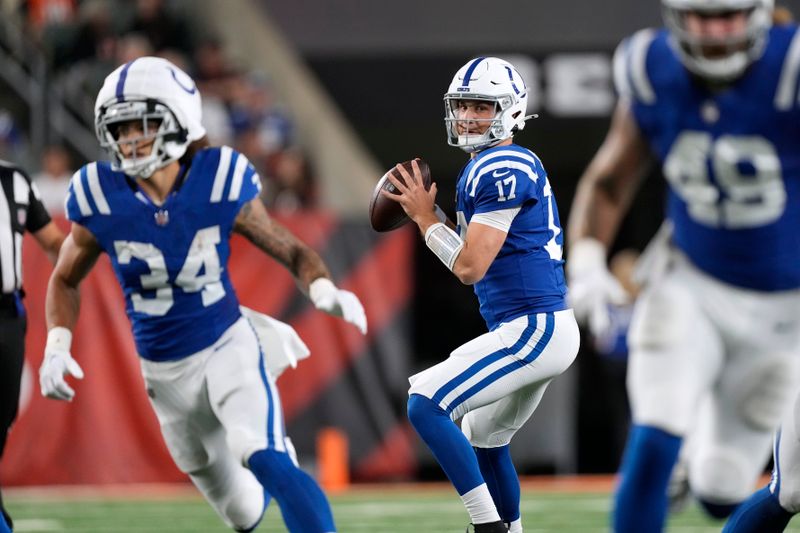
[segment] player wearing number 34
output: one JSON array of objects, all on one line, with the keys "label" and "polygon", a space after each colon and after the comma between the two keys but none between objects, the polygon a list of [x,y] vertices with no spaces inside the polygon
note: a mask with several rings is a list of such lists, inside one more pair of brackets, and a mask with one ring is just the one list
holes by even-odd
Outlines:
[{"label": "player wearing number 34", "polygon": [[[470,159],[459,175],[457,185],[457,225],[453,225],[435,205],[436,185],[425,191],[417,163],[412,163],[413,177],[400,165],[396,166],[406,184],[387,174],[400,194],[381,193],[397,201],[418,227],[431,251],[465,284],[473,285],[489,331],[454,350],[446,360],[410,378],[408,417],[453,484],[468,511],[476,533],[522,532],[519,483],[508,449],[513,435],[532,415],[550,381],[567,369],[575,358],[579,343],[578,329],[571,309],[567,308],[562,256],[562,235],[555,200],[543,164],[533,152],[513,143],[513,135],[524,127],[528,88],[512,64],[494,57],[479,57],[468,62],[457,72],[445,96],[446,124],[449,142],[470,154]],[[452,421],[463,416],[461,432]]]},{"label": "player wearing number 34", "polygon": [[[201,99],[191,77],[163,58],[144,57],[121,66],[107,77],[95,103],[96,136],[111,155],[112,161],[87,164],[73,176],[66,205],[72,227],[49,283],[45,308],[49,332],[39,379],[43,395],[68,402],[75,394],[64,376],[82,377],[84,373],[70,354],[71,336],[79,313],[79,285],[102,251],[108,254],[123,291],[144,378],[164,439],[177,466],[188,475],[227,525],[238,531],[254,530],[271,498],[276,498],[288,531],[306,533],[336,531],[327,499],[315,481],[298,467],[285,427],[275,378],[286,362],[307,355],[304,344],[289,326],[246,309],[244,318],[228,275],[229,240],[233,232],[239,233],[290,270],[317,308],[340,317],[366,332],[365,311],[354,294],[335,288],[320,257],[269,217],[259,198],[260,178],[246,158],[228,147],[208,148],[201,120]],[[268,338],[277,340],[266,347],[258,342]]]},{"label": "player wearing number 34", "polygon": [[772,435],[798,383],[800,352],[800,104],[798,97],[800,65],[800,34],[794,24],[773,24],[773,0],[661,0],[667,30],[642,30],[623,42],[615,55],[614,71],[619,100],[607,138],[580,181],[569,226],[568,271],[572,303],[579,318],[584,314],[594,329],[602,329],[607,301],[620,295],[607,269],[605,256],[652,153],[660,163],[669,187],[665,226],[643,255],[639,270],[645,285],[636,305],[629,334],[630,355],[627,382],[632,408],[632,422],[615,498],[613,525],[616,532],[657,532],[663,529],[667,507],[667,487],[677,459],[686,464],[690,490],[710,515],[724,518],[750,494],[768,459]]}]

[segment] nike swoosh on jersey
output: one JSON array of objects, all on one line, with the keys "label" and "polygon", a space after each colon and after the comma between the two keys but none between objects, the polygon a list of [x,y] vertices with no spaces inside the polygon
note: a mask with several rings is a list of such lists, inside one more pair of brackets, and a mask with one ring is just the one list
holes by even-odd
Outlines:
[{"label": "nike swoosh on jersey", "polygon": [[506,170],[501,172],[500,170],[495,170],[494,172],[493,170],[492,176],[497,178],[500,177],[510,174],[511,171],[510,170]]}]

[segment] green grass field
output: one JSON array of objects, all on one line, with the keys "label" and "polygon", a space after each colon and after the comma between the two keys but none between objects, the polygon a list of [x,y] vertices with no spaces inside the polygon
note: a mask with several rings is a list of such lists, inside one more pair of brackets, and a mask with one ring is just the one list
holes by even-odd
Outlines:
[{"label": "green grass field", "polygon": [[[6,492],[7,507],[15,518],[16,532],[125,533],[153,532],[176,533],[211,533],[228,531],[205,502],[191,490],[165,491],[156,488],[151,491],[145,489],[130,493],[100,490],[88,491],[48,491],[10,490]],[[331,496],[338,527],[340,532],[401,533],[416,533],[463,532],[468,520],[462,505],[450,488],[442,484],[362,487]],[[522,508],[526,532],[590,533],[606,531],[609,496],[608,491],[557,490],[549,491],[538,488],[524,488]],[[691,506],[685,511],[669,521],[668,533],[708,533],[720,531],[722,525],[705,519],[696,507]],[[273,501],[257,532],[265,533],[285,532],[278,509]],[[800,531],[800,518],[798,524],[786,531]]]}]

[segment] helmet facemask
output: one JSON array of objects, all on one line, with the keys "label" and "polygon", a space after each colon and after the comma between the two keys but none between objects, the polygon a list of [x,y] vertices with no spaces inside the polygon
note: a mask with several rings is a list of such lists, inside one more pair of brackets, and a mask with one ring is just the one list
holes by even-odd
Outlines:
[{"label": "helmet facemask", "polygon": [[[184,154],[189,143],[187,139],[187,130],[181,126],[179,120],[166,104],[150,98],[129,98],[119,103],[116,98],[99,108],[95,125],[97,137],[102,148],[106,149],[112,157],[113,168],[135,178],[149,178],[157,170],[177,160]],[[121,141],[119,133],[122,124],[140,120],[143,135]],[[150,153],[142,157],[136,157],[137,146],[152,142]],[[125,157],[122,145],[130,146],[129,156]]]},{"label": "helmet facemask", "polygon": [[[509,95],[495,96],[471,94],[467,97],[462,94],[453,94],[449,93],[444,96],[446,114],[445,120],[448,137],[448,144],[459,147],[469,153],[480,151],[495,145],[511,136],[518,129],[514,124],[522,112],[518,110],[510,110],[515,100]],[[459,116],[459,108],[462,101],[489,102],[494,108],[494,116],[490,118],[470,118],[466,119]],[[489,123],[483,133],[459,133],[459,124],[465,125],[469,130],[471,125],[482,124]]]},{"label": "helmet facemask", "polygon": [[[713,81],[726,82],[737,78],[742,75],[749,65],[762,54],[766,40],[767,32],[771,24],[771,1],[755,0],[748,2],[709,2],[678,0],[663,0],[663,17],[675,41],[676,47],[683,63],[690,71],[703,78]],[[728,17],[742,15],[745,19],[745,24],[741,33],[722,37],[700,36],[691,31],[687,26],[687,17],[693,15],[699,17]]]}]

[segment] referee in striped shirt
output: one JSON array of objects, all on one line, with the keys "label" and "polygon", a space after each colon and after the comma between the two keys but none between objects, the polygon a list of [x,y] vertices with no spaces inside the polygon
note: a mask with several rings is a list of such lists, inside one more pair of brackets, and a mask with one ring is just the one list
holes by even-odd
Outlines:
[{"label": "referee in striped shirt", "polygon": [[[21,379],[24,357],[24,343],[26,328],[26,318],[23,304],[22,273],[22,251],[23,233],[29,230],[54,264],[65,236],[51,219],[42,203],[38,190],[24,171],[11,163],[0,161],[0,289],[0,388],[0,460],[3,454],[9,429],[17,414]],[[4,507],[0,495],[0,533],[11,530],[11,520]]]}]

